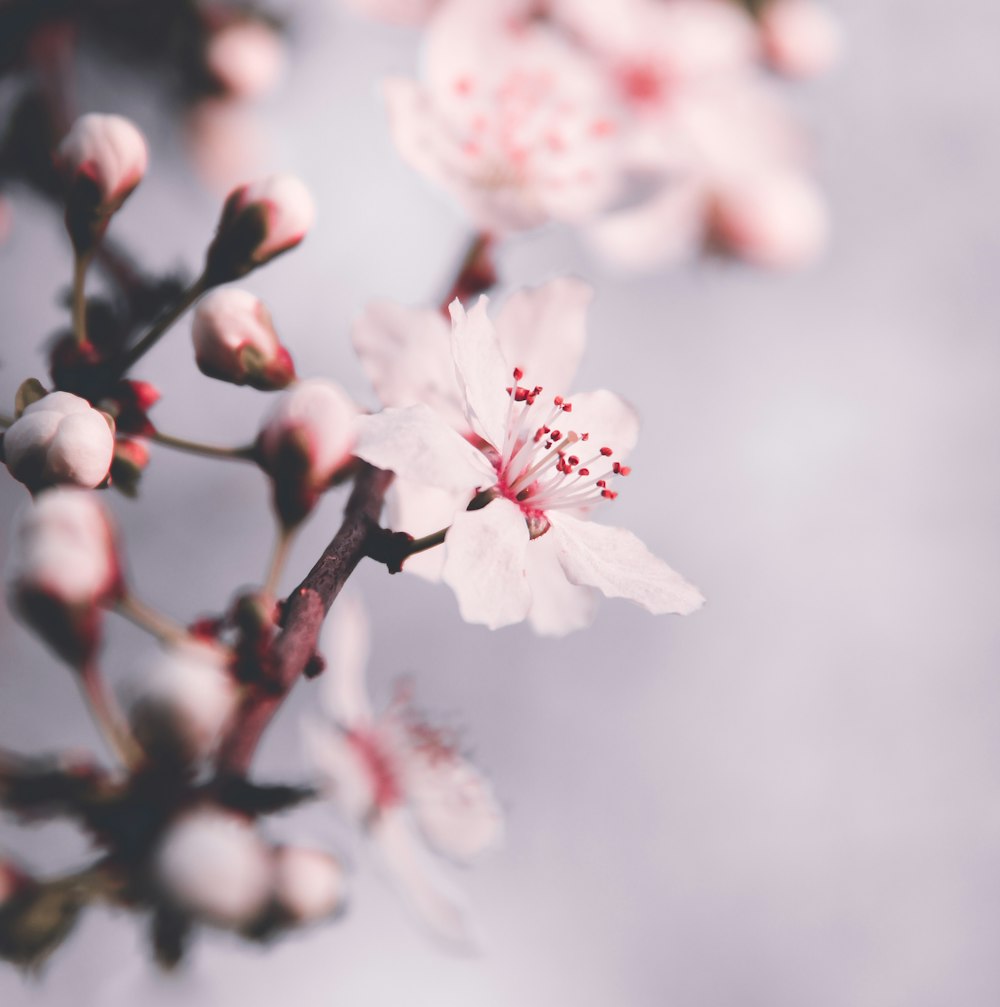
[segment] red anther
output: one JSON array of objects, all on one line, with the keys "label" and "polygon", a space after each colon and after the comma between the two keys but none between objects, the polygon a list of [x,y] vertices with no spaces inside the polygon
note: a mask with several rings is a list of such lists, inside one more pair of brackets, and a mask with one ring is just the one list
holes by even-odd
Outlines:
[{"label": "red anther", "polygon": [[554,441],[557,441],[561,439],[562,435],[560,430],[555,430],[551,432],[551,436]]},{"label": "red anther", "polygon": [[562,405],[562,410],[567,413],[572,412],[572,403],[567,402]]},{"label": "red anther", "polygon": [[536,385],[533,389],[532,394],[536,396],[540,394],[543,390],[542,386],[538,386]]},{"label": "red anther", "polygon": [[542,428],[539,428],[535,433],[533,438],[535,443],[540,442],[544,436],[544,432]]},{"label": "red anther", "polygon": [[508,395],[513,391],[513,387],[508,386],[505,390]]},{"label": "red anther", "polygon": [[611,448],[606,446],[600,448],[600,454],[606,457],[612,456],[613,452]]},{"label": "red anther", "polygon": [[571,455],[568,459],[569,464],[572,466],[578,465],[580,461],[578,457],[579,456]]},{"label": "red anther", "polygon": [[562,406],[564,401],[563,396],[557,395],[554,399],[554,404],[557,406]]},{"label": "red anther", "polygon": [[589,440],[589,432],[585,432],[580,435],[581,439],[581,440],[585,442]]},{"label": "red anther", "polygon": [[524,372],[520,367],[515,367],[513,370],[513,376],[514,380],[519,382],[523,378]]},{"label": "red anther", "polygon": [[612,491],[608,489],[604,489],[601,494],[602,498],[612,500],[616,499],[618,495],[617,492]]},{"label": "red anther", "polygon": [[628,466],[620,466],[619,473],[621,476],[626,477],[631,474],[632,469]]},{"label": "red anther", "polygon": [[551,428],[547,426],[543,426],[542,429],[545,434],[549,434],[551,430]]},{"label": "red anther", "polygon": [[578,473],[580,477],[590,475],[590,470],[587,468],[581,468]]},{"label": "red anther", "polygon": [[596,481],[596,485],[601,488],[606,488],[606,481],[603,479],[601,479]]},{"label": "red anther", "polygon": [[521,402],[525,401],[528,397],[528,390],[522,387],[518,387],[515,392],[514,398],[516,402]]}]

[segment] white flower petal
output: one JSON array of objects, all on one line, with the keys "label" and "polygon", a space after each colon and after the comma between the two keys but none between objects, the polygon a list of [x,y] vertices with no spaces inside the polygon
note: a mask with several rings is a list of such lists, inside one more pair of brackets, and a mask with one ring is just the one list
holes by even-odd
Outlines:
[{"label": "white flower petal", "polygon": [[331,617],[324,625],[320,638],[320,652],[327,658],[328,666],[319,681],[321,703],[328,714],[339,723],[349,728],[363,727],[371,723],[372,715],[366,684],[366,672],[370,651],[370,625],[365,608],[358,597],[345,592],[338,600]]},{"label": "white flower petal", "polygon": [[421,403],[428,405],[460,433],[468,429],[462,392],[459,386],[451,351],[451,330],[448,322],[438,310],[408,308],[385,301],[377,301],[368,305],[352,327],[352,338],[355,349],[381,403],[389,407],[405,407]]},{"label": "white flower petal", "polygon": [[452,323],[452,351],[459,381],[464,393],[470,422],[485,439],[498,448],[503,445],[510,399],[506,389],[512,386],[512,365],[505,360],[494,327],[487,314],[488,297],[483,296],[468,314],[457,299],[450,304]]},{"label": "white flower petal", "polygon": [[495,471],[484,456],[425,405],[416,405],[405,408],[391,408],[374,415],[360,417],[357,422],[357,440],[355,454],[373,465],[414,481],[447,489],[473,491],[479,486],[491,485],[495,479]]},{"label": "white flower petal", "polygon": [[446,558],[442,578],[455,592],[462,617],[469,622],[483,624],[493,629],[519,622],[525,618],[531,605],[531,594],[525,571],[525,553],[529,543],[528,529],[521,509],[507,499],[498,498],[480,510],[460,512],[454,520],[445,540]]},{"label": "white flower petal", "polygon": [[614,393],[601,389],[591,392],[575,393],[571,396],[572,412],[564,423],[571,419],[573,430],[589,433],[589,445],[577,445],[585,450],[589,447],[595,450],[605,446],[610,447],[613,452],[608,461],[623,461],[631,452],[637,443],[640,423],[638,415],[633,407]]},{"label": "white flower petal", "polygon": [[471,763],[461,757],[413,751],[406,761],[406,777],[407,795],[421,830],[430,845],[438,852],[458,862],[468,862],[501,843],[503,832],[503,815],[489,782]]},{"label": "white flower petal", "polygon": [[705,600],[698,590],[656,556],[631,532],[578,519],[559,512],[550,516],[552,524],[549,534],[555,535],[561,563],[571,583],[596,587],[608,597],[620,597],[633,601],[655,614],[688,614],[698,609]]},{"label": "white flower petal", "polygon": [[530,543],[526,556],[526,568],[532,599],[529,621],[536,633],[547,636],[561,636],[590,625],[596,611],[597,595],[593,588],[577,586],[568,580],[560,562],[555,537],[551,534],[545,534]]},{"label": "white flower petal", "polygon": [[411,907],[425,924],[439,937],[459,948],[470,950],[478,944],[465,897],[424,847],[405,811],[397,808],[383,812],[372,827],[372,837],[387,869]]},{"label": "white flower petal", "polygon": [[585,323],[587,309],[593,297],[593,290],[588,284],[573,278],[557,278],[535,289],[520,290],[509,297],[496,319],[496,332],[503,355],[507,362],[524,370],[526,379],[532,386],[541,385],[548,394],[566,394],[571,385],[583,352],[586,336]]}]

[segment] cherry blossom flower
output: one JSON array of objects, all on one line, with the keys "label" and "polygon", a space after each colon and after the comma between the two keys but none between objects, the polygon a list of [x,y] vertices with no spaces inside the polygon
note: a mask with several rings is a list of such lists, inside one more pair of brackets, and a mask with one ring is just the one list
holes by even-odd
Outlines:
[{"label": "cherry blossom flower", "polygon": [[452,303],[452,353],[475,443],[460,434],[425,404],[391,409],[360,419],[356,455],[406,478],[458,493],[463,504],[453,515],[445,539],[443,577],[456,594],[463,618],[495,628],[530,618],[539,631],[558,635],[586,624],[592,613],[594,587],[606,596],[627,598],[655,613],[691,613],[703,603],[699,592],[645,547],[632,533],[586,520],[596,506],[615,500],[614,483],[631,472],[626,460],[638,437],[638,421],[633,409],[611,392],[599,391],[564,397],[525,380],[523,368],[506,360],[486,311],[486,297],[468,315],[457,301]]},{"label": "cherry blossom flower", "polygon": [[357,408],[348,395],[334,382],[318,378],[299,382],[283,393],[264,420],[257,441],[260,463],[272,478],[276,508],[287,527],[295,526],[309,513],[319,496],[351,461],[356,437]]},{"label": "cherry blossom flower", "polygon": [[33,491],[59,484],[95,488],[107,479],[114,452],[114,421],[105,413],[95,409],[85,399],[64,391],[54,391],[29,404],[3,435],[3,453],[5,462],[12,476]]},{"label": "cherry blossom flower", "polygon": [[223,662],[223,652],[217,647],[192,642],[175,645],[159,654],[141,676],[131,683],[129,718],[136,739],[151,758],[193,762],[206,758],[214,751],[235,709],[238,697],[236,684]]},{"label": "cherry blossom flower", "polygon": [[287,174],[276,174],[257,182],[236,187],[226,200],[215,237],[207,253],[205,276],[207,283],[214,285],[236,279],[296,246],[303,240],[315,220],[315,206],[309,190],[297,177]]},{"label": "cherry blossom flower", "polygon": [[769,0],[764,4],[759,17],[762,43],[767,60],[774,69],[790,77],[807,78],[818,76],[830,70],[838,60],[842,47],[842,35],[839,23],[829,10],[812,0]]},{"label": "cherry blossom flower", "polygon": [[[383,407],[403,407],[425,403],[468,441],[477,438],[466,413],[463,393],[455,369],[451,346],[451,323],[437,310],[408,308],[388,302],[374,302],[357,318],[352,331],[354,347]],[[570,278],[557,278],[535,289],[517,291],[508,298],[496,317],[497,336],[506,359],[515,359],[544,386],[562,388],[571,386],[585,345],[585,316],[594,292],[586,283]],[[406,529],[417,537],[437,531],[467,502],[455,493],[397,478],[390,492],[389,511],[392,526]],[[436,581],[441,577],[444,556],[442,550],[432,550],[407,559],[404,570]]]},{"label": "cherry blossom flower", "polygon": [[319,850],[284,845],[274,852],[274,899],[282,913],[293,922],[303,924],[326,918],[339,911],[344,906],[346,885],[344,871],[339,861],[331,855]]},{"label": "cherry blossom flower", "polygon": [[425,23],[440,4],[442,0],[343,0],[344,5],[369,18],[396,24],[416,25]]},{"label": "cherry blossom flower", "polygon": [[493,13],[488,17],[479,5],[453,4],[440,11],[427,31],[424,83],[398,78],[385,82],[391,129],[400,154],[410,165],[452,194],[481,230],[504,232],[533,228],[549,220],[576,221],[588,218],[614,198],[618,180],[617,152],[606,87],[591,62],[549,26]]},{"label": "cherry blossom flower", "polygon": [[9,592],[13,608],[66,660],[80,667],[94,655],[100,638],[101,606],[114,602],[122,596],[123,582],[111,523],[94,494],[79,489],[50,489],[39,495],[32,505],[23,508],[15,524],[8,574]]},{"label": "cherry blossom flower", "polygon": [[437,935],[454,944],[469,945],[475,938],[466,902],[429,850],[458,863],[468,863],[502,841],[503,818],[488,780],[457,751],[454,744],[419,719],[400,696],[382,715],[373,714],[364,679],[371,635],[363,609],[355,598],[342,597],[323,636],[322,648],[329,657],[329,667],[321,681],[323,706],[328,718],[322,723],[308,722],[306,738],[312,756],[342,810],[369,835],[384,865],[417,914]]},{"label": "cherry blossom flower", "polygon": [[247,384],[260,390],[270,390],[284,388],[296,377],[291,355],[277,337],[269,312],[259,298],[245,290],[226,288],[209,293],[199,303],[192,322],[192,337],[198,368],[208,376],[240,385]]},{"label": "cherry blossom flower", "polygon": [[185,813],[165,834],[154,856],[155,875],[166,893],[180,907],[220,927],[237,929],[253,922],[264,912],[271,898],[273,881],[273,865],[270,852],[250,822],[236,814],[207,806]]},{"label": "cherry blossom flower", "polygon": [[284,69],[286,56],[285,46],[279,34],[271,27],[256,18],[240,18],[224,26],[212,34],[207,44],[204,57],[207,70],[227,93],[237,98],[256,98],[270,91],[278,81]]}]

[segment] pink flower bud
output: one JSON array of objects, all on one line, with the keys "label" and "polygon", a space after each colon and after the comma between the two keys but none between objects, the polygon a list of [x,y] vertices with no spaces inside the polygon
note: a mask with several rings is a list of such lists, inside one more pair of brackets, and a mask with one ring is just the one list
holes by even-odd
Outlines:
[{"label": "pink flower bud", "polygon": [[274,899],[287,917],[296,923],[308,923],[325,918],[335,913],[343,906],[345,897],[345,880],[343,868],[333,856],[317,850],[292,847],[281,847],[275,853]]},{"label": "pink flower bud", "polygon": [[40,494],[34,503],[23,509],[15,526],[12,553],[8,570],[9,591],[13,607],[59,655],[75,666],[82,666],[95,652],[100,639],[101,607],[121,597],[122,581],[111,523],[94,495],[78,489],[53,489]]},{"label": "pink flower bud", "polygon": [[258,437],[258,451],[262,467],[270,474],[274,488],[275,506],[283,522],[290,527],[299,523],[315,505],[318,496],[351,461],[356,439],[357,408],[344,391],[333,382],[323,379],[311,379],[297,384],[283,394],[265,419]]},{"label": "pink flower bud", "polygon": [[57,162],[69,178],[66,215],[67,227],[78,253],[89,249],[103,233],[110,217],[120,206],[142,179],[148,165],[148,151],[145,138],[130,120],[118,115],[88,114],[78,118],[59,146],[56,157]]},{"label": "pink flower bud", "polygon": [[808,78],[824,74],[838,61],[842,47],[842,35],[839,23],[830,11],[811,0],[771,0],[764,7],[760,15],[761,40],[767,60],[776,71],[791,77]]},{"label": "pink flower bud", "polygon": [[210,293],[200,301],[194,316],[192,335],[198,367],[205,375],[239,385],[246,384],[261,390],[272,390],[286,387],[295,377],[294,365],[287,350],[281,345],[266,307],[256,296],[244,290],[228,288]]},{"label": "pink flower bud", "polygon": [[34,492],[47,486],[65,484],[94,488],[104,482],[108,475],[114,451],[114,423],[107,414],[95,409],[84,399],[67,392],[55,391],[28,405],[3,436],[4,460],[12,476]]},{"label": "pink flower bud", "polygon": [[314,222],[315,212],[314,202],[307,188],[298,178],[288,174],[277,174],[260,181],[239,187],[230,194],[225,204],[215,237],[207,253],[205,279],[210,286],[236,279],[300,243]]},{"label": "pink flower bud", "polygon": [[234,21],[214,33],[209,40],[205,52],[205,66],[224,91],[237,98],[256,98],[271,90],[281,76],[285,62],[285,47],[278,33],[260,20],[247,18]]},{"label": "pink flower bud", "polygon": [[815,186],[806,178],[796,173],[780,171],[743,185],[727,189],[717,194],[712,215],[712,235],[724,248],[758,265],[779,269],[802,268],[814,262],[825,247],[828,233],[828,220],[826,208]]},{"label": "pink flower bud", "polygon": [[218,648],[193,643],[175,647],[160,654],[153,664],[131,685],[129,700],[129,718],[136,739],[154,761],[195,762],[208,757],[215,749],[236,706],[237,692],[235,683],[224,664],[222,652]]},{"label": "pink flower bud", "polygon": [[270,900],[273,880],[273,867],[270,853],[250,823],[240,816],[217,809],[206,807],[189,812],[176,822],[165,835],[155,855],[156,875],[165,892],[178,906],[219,926],[236,929],[251,923],[261,915]]}]

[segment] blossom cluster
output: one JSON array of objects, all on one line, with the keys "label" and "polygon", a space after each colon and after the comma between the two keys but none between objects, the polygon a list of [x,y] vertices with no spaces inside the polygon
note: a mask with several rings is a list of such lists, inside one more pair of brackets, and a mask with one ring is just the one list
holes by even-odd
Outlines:
[{"label": "blossom cluster", "polygon": [[775,74],[802,79],[825,71],[836,59],[840,32],[831,14],[813,0],[767,0],[745,6],[732,0],[345,0],[349,5],[384,20],[419,24],[424,32],[421,79],[393,78],[383,83],[393,137],[403,159],[453,197],[479,229],[500,234],[530,229],[552,220],[574,225],[597,253],[618,267],[644,269],[682,260],[709,246],[763,266],[783,268],[809,264],[823,248],[828,230],[825,202],[810,173],[807,144],[775,84]]}]

